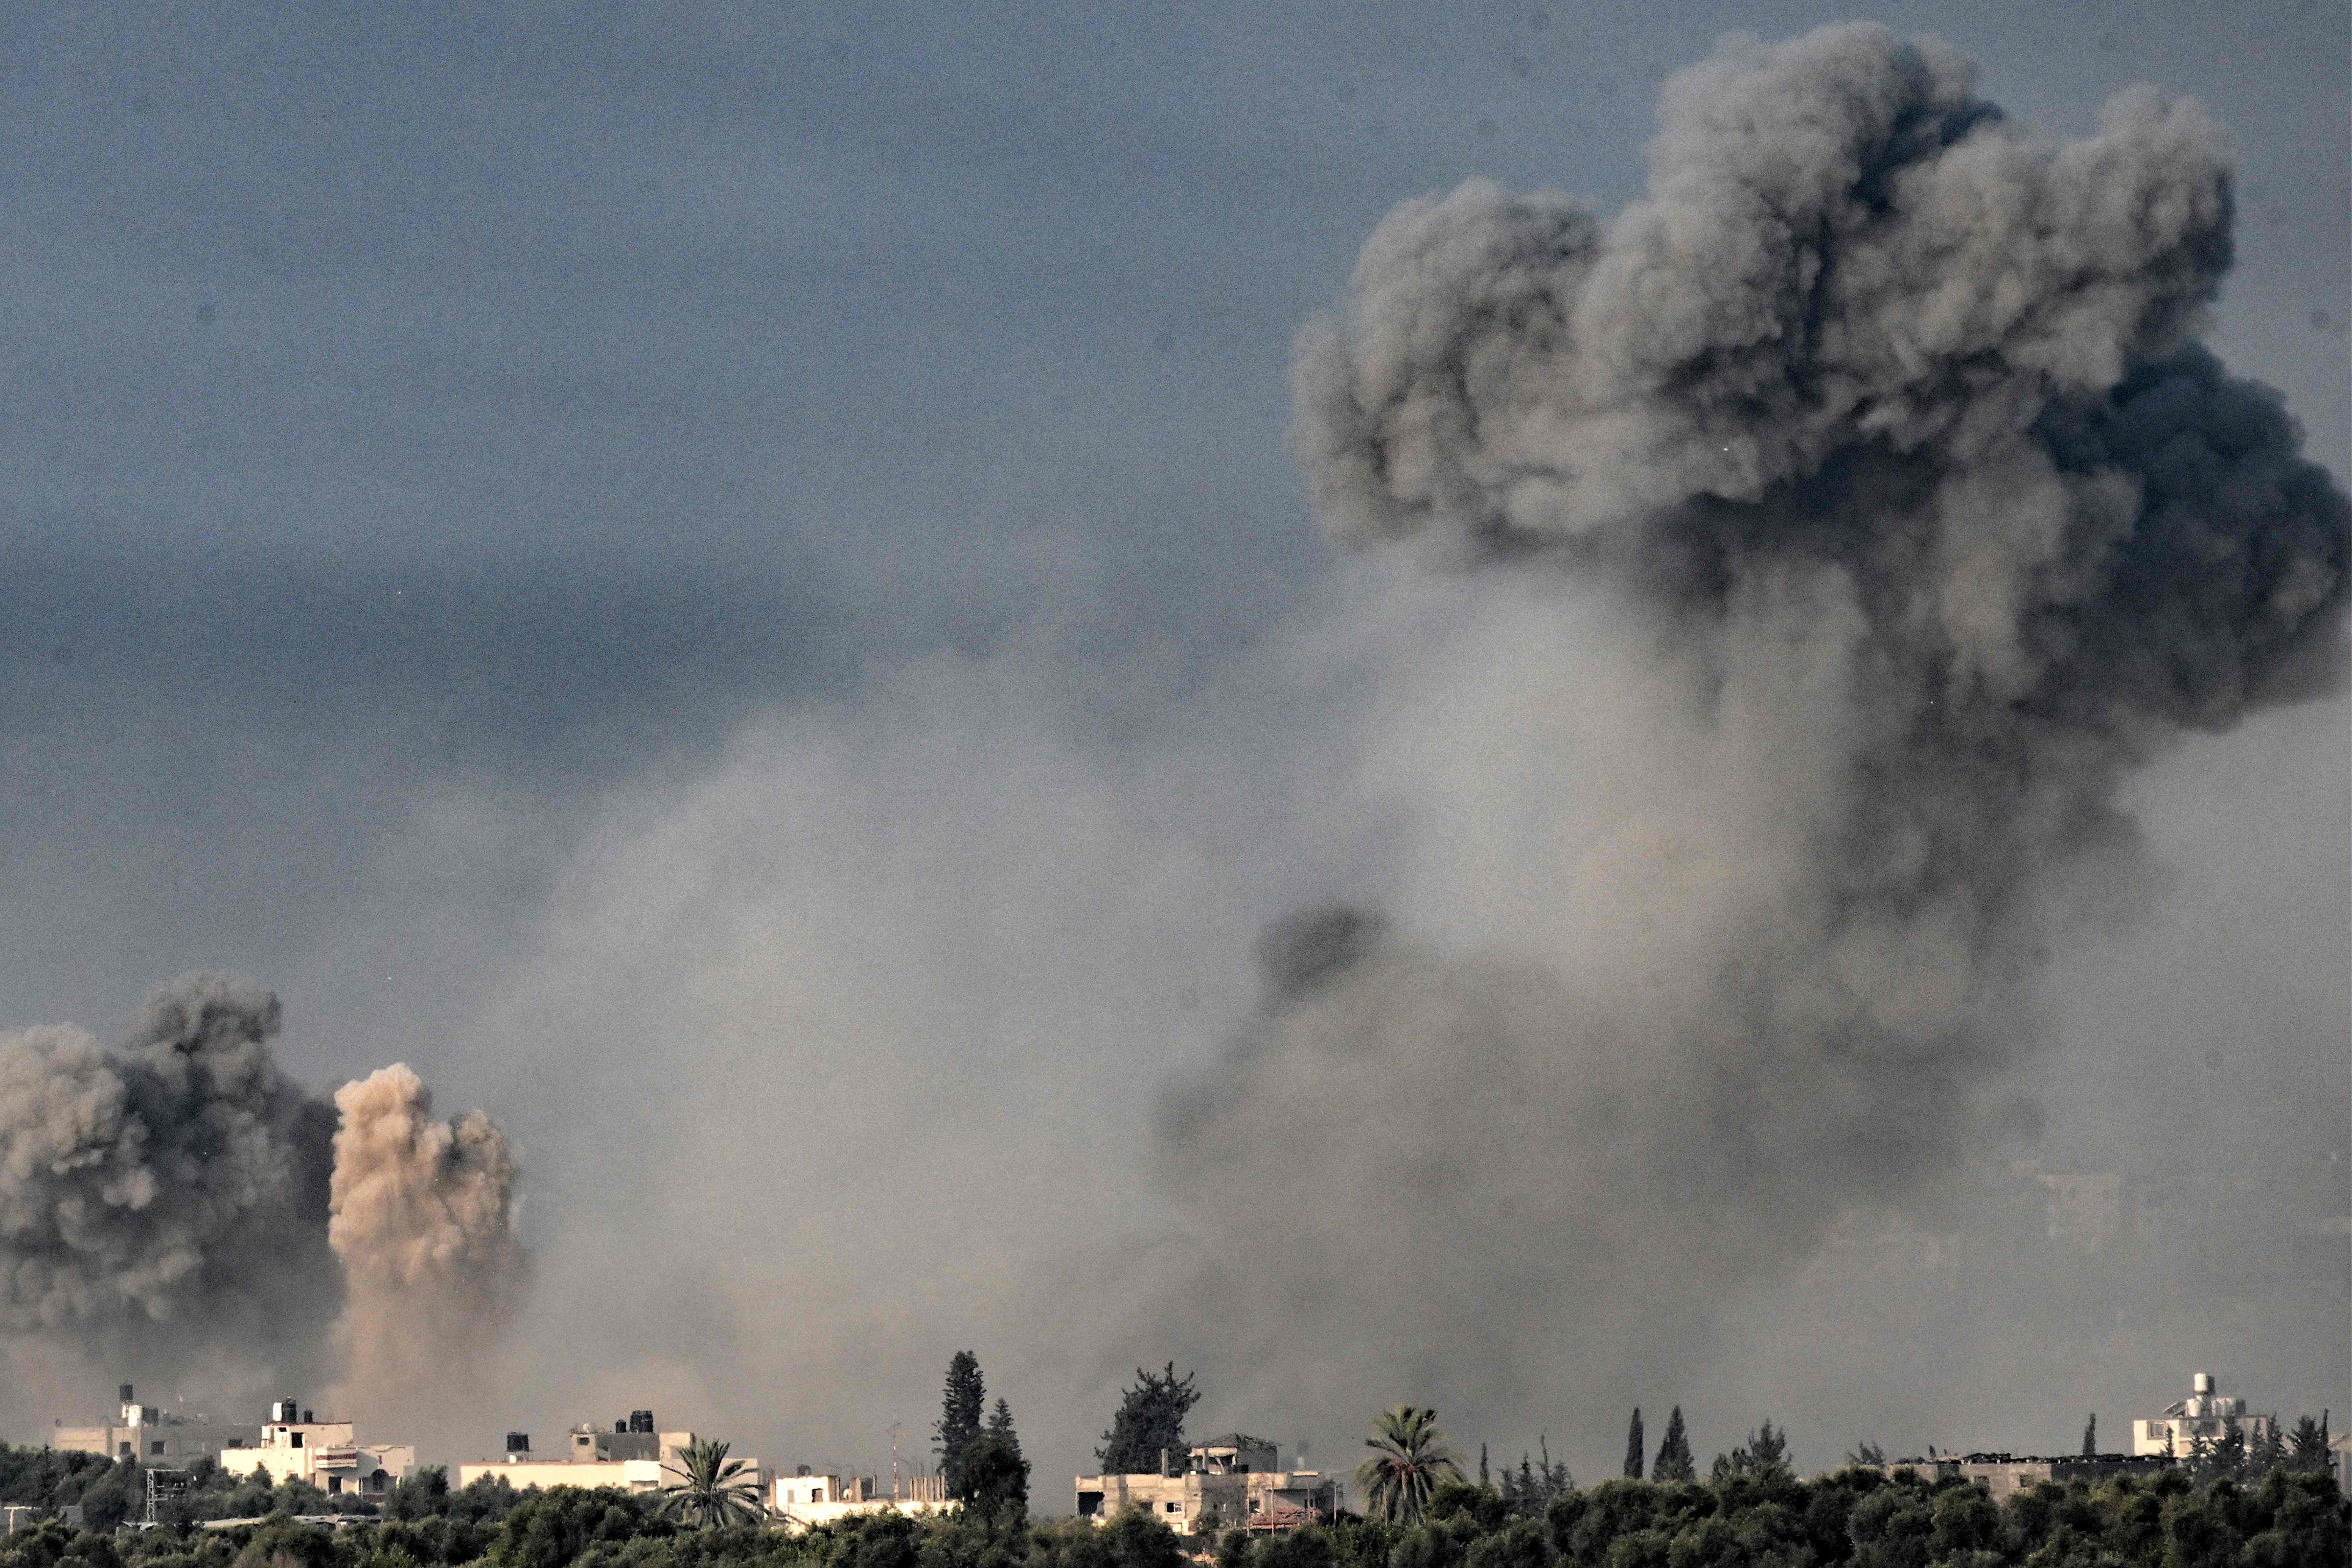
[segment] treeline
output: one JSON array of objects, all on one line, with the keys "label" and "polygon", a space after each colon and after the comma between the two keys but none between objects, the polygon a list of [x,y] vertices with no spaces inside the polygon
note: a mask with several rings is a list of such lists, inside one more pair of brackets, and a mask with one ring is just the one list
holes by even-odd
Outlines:
[{"label": "treeline", "polygon": [[68,1531],[54,1520],[0,1542],[0,1568],[1194,1568],[1188,1552],[1213,1551],[1215,1568],[2323,1568],[2352,1562],[2352,1510],[2327,1474],[2276,1468],[2252,1486],[2223,1479],[2200,1489],[2179,1468],[2148,1479],[2046,1485],[1998,1506],[1974,1483],[1854,1468],[1807,1481],[1779,1468],[1736,1472],[1708,1482],[1612,1480],[1556,1494],[1538,1510],[1492,1487],[1450,1481],[1437,1489],[1412,1523],[1343,1515],[1336,1523],[1254,1538],[1234,1531],[1213,1543],[1184,1542],[1150,1517],[1130,1511],[1099,1527],[1080,1520],[1037,1525],[1015,1519],[868,1517],[793,1535],[771,1527],[685,1528],[647,1494],[571,1489],[515,1493],[500,1486],[450,1489],[433,1470],[387,1499],[382,1516],[333,1529],[285,1516],[215,1532],[185,1520],[145,1531]]}]

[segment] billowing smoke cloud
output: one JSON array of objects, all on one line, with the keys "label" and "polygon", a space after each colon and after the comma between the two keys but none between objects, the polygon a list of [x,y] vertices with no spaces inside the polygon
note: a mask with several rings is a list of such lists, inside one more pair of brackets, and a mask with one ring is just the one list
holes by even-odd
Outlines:
[{"label": "billowing smoke cloud", "polygon": [[1741,42],[1667,85],[1646,197],[1607,221],[1557,195],[1514,196],[1484,181],[1398,207],[1368,241],[1342,307],[1298,342],[1293,441],[1320,525],[1349,545],[1412,538],[1478,578],[1456,625],[1430,637],[1391,709],[1371,773],[1412,817],[1395,934],[1339,910],[1286,928],[1268,942],[1267,1003],[1226,1061],[1170,1105],[1162,1154],[1204,1258],[1184,1294],[1215,1308],[1199,1348],[1242,1346],[1269,1409],[1328,1407],[1330,1358],[1299,1352],[1304,1324],[1391,1384],[1361,1398],[1468,1398],[1488,1413],[1558,1407],[1601,1368],[1658,1399],[1721,1294],[1801,1257],[1843,1209],[1912,1202],[1968,1148],[2029,1120],[2000,1076],[2042,1031],[2034,981],[2062,925],[2129,879],[2136,834],[2115,803],[2120,780],[2186,730],[2224,731],[2257,705],[2324,689],[2341,655],[2348,510],[2270,391],[2230,377],[2192,336],[2230,259],[2230,163],[2221,135],[2195,106],[2136,89],[2111,101],[2088,141],[2052,145],[2005,123],[1948,47],[1849,25],[1773,47]]},{"label": "billowing smoke cloud", "polygon": [[499,1336],[509,1322],[528,1278],[528,1258],[516,1235],[515,1188],[519,1167],[501,1131],[478,1110],[450,1123],[433,1120],[431,1091],[406,1065],[395,1064],[339,1089],[330,1240],[347,1274],[347,1304],[336,1335],[347,1379],[343,1404],[393,1419],[426,1417],[479,1384]]},{"label": "billowing smoke cloud", "polygon": [[92,1353],[151,1365],[163,1352],[256,1357],[312,1342],[336,1310],[339,1289],[325,1238],[333,1113],[278,1071],[267,1043],[280,1028],[280,1004],[270,992],[238,975],[195,972],[155,991],[123,1046],[108,1049],[82,1029],[63,1026],[30,1028],[0,1040],[0,1321],[11,1334],[53,1334],[89,1347]]},{"label": "billowing smoke cloud", "polygon": [[443,1335],[446,1364],[466,1366],[467,1352],[500,1323],[521,1264],[509,1225],[514,1165],[495,1126],[477,1114],[453,1128],[426,1123],[430,1095],[406,1068],[390,1068],[322,1102],[278,1069],[269,1047],[283,1016],[278,996],[243,975],[198,971],[154,991],[124,1044],[110,1048],[77,1026],[42,1026],[0,1038],[0,1332],[47,1344],[101,1370],[241,1397],[311,1384],[331,1368],[329,1329],[339,1318],[362,1372],[384,1363],[419,1331]]}]

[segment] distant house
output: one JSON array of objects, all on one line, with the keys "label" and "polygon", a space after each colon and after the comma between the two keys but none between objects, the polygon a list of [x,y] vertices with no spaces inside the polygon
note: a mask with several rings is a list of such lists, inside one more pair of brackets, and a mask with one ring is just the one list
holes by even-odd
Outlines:
[{"label": "distant house", "polygon": [[1276,1444],[1237,1432],[1194,1446],[1181,1459],[1163,1452],[1160,1472],[1076,1477],[1076,1514],[1098,1524],[1129,1509],[1143,1510],[1181,1536],[1215,1534],[1231,1528],[1275,1532],[1334,1516],[1340,1500],[1338,1480],[1315,1470],[1281,1470]]},{"label": "distant house", "polygon": [[[563,1452],[540,1457],[531,1453],[529,1433],[509,1432],[502,1458],[462,1463],[458,1468],[457,1483],[461,1488],[480,1479],[499,1479],[515,1488],[605,1487],[646,1493],[676,1486],[685,1450],[698,1441],[692,1430],[656,1431],[653,1411],[641,1409],[604,1428],[585,1423],[570,1429]],[[742,1457],[743,1476],[765,1493],[770,1477],[759,1458]]]},{"label": "distant house", "polygon": [[2247,1414],[2243,1399],[2221,1394],[2217,1379],[2202,1372],[2192,1374],[2192,1393],[2189,1398],[2172,1403],[2160,1415],[2133,1422],[2134,1453],[2144,1456],[2168,1455],[2188,1458],[2200,1440],[2210,1443],[2221,1440],[2233,1429],[2243,1434],[2250,1450],[2271,1437],[2273,1423],[2267,1415]]},{"label": "distant house", "polygon": [[1957,1479],[1981,1486],[1998,1504],[2048,1481],[2062,1486],[2078,1479],[2095,1484],[2116,1475],[2151,1476],[2173,1465],[2170,1458],[2113,1454],[2087,1456],[2016,1456],[2006,1453],[1980,1452],[1963,1456],[1950,1454],[1891,1460],[1879,1465],[1856,1467],[1889,1474],[1906,1469],[1935,1479]]},{"label": "distant house", "polygon": [[790,1531],[796,1532],[856,1516],[894,1512],[915,1516],[953,1511],[962,1505],[948,1498],[943,1476],[900,1478],[886,1491],[877,1478],[813,1473],[809,1466],[800,1466],[794,1475],[777,1477],[773,1483],[772,1510]]},{"label": "distant house", "polygon": [[269,1419],[253,1445],[225,1448],[218,1456],[223,1469],[233,1476],[257,1477],[270,1485],[299,1479],[331,1495],[381,1496],[416,1469],[415,1448],[408,1444],[360,1444],[352,1421],[317,1420],[313,1413],[289,1399],[272,1404]]},{"label": "distant house", "polygon": [[184,1468],[204,1458],[217,1458],[225,1449],[251,1446],[259,1440],[262,1427],[214,1423],[202,1416],[190,1416],[136,1402],[133,1384],[121,1384],[114,1423],[67,1427],[60,1422],[51,1435],[50,1445],[60,1451],[89,1453],[118,1460],[132,1458],[144,1464]]}]

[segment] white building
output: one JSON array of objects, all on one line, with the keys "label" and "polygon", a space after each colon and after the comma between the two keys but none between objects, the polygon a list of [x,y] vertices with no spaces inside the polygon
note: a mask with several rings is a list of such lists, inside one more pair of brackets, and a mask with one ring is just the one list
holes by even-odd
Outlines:
[{"label": "white building", "polygon": [[2191,1396],[2168,1405],[2160,1416],[2135,1420],[2133,1426],[2134,1453],[2141,1456],[2171,1455],[2183,1458],[2190,1457],[2198,1441],[2217,1442],[2233,1429],[2243,1434],[2250,1449],[2272,1436],[2272,1420],[2266,1415],[2247,1414],[2242,1398],[2220,1394],[2217,1379],[2202,1372],[2193,1373]]},{"label": "white building", "polygon": [[218,1458],[223,1469],[233,1476],[256,1476],[273,1486],[289,1480],[301,1480],[330,1495],[381,1496],[417,1468],[414,1445],[363,1445],[357,1442],[353,1422],[319,1419],[291,1399],[272,1404],[269,1419],[253,1446],[224,1448]]},{"label": "white building", "polygon": [[1163,1454],[1161,1473],[1081,1476],[1076,1479],[1076,1512],[1098,1524],[1129,1509],[1144,1510],[1180,1535],[1214,1534],[1227,1529],[1276,1531],[1335,1515],[1340,1498],[1338,1481],[1315,1470],[1279,1470],[1276,1446],[1264,1439],[1235,1433],[1192,1447],[1178,1470],[1173,1454]]},{"label": "white building", "polygon": [[[585,1423],[572,1428],[563,1453],[534,1457],[527,1433],[509,1432],[503,1458],[459,1465],[457,1484],[461,1488],[479,1479],[501,1479],[518,1489],[532,1487],[614,1488],[626,1491],[649,1492],[677,1486],[685,1451],[698,1440],[691,1430],[656,1432],[652,1411],[639,1409],[607,1429]],[[740,1458],[743,1479],[756,1484],[764,1499],[769,1486],[769,1474],[759,1458],[729,1455],[730,1464]]]},{"label": "white building", "polygon": [[262,1428],[214,1423],[203,1417],[181,1415],[154,1405],[136,1403],[133,1384],[121,1384],[116,1419],[112,1424],[70,1427],[59,1423],[53,1432],[51,1446],[58,1450],[100,1455],[112,1459],[135,1458],[143,1464],[184,1468],[203,1458],[217,1458],[224,1449],[250,1446],[258,1441]]},{"label": "white building", "polygon": [[773,1483],[772,1510],[793,1533],[856,1516],[892,1512],[919,1516],[956,1510],[962,1505],[947,1498],[944,1477],[926,1476],[901,1479],[887,1493],[877,1478],[811,1473],[810,1467],[801,1466],[793,1476],[779,1476]]}]

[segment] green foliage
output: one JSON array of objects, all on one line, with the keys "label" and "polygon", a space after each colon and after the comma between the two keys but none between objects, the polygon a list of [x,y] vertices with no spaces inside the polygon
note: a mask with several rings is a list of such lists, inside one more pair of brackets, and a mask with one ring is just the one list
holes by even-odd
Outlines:
[{"label": "green foliage", "polygon": [[954,1473],[951,1495],[963,1502],[967,1510],[987,1530],[1018,1529],[1025,1522],[1031,1466],[1023,1455],[1008,1419],[1003,1431],[986,1430],[969,1444]]},{"label": "green foliage", "polygon": [[1188,1568],[1183,1545],[1166,1526],[1139,1510],[1126,1510],[1099,1528],[1079,1521],[1066,1521],[1030,1532],[1028,1568]]},{"label": "green foliage", "polygon": [[1711,1479],[1718,1483],[1734,1477],[1788,1472],[1786,1436],[1767,1421],[1729,1454],[1717,1456],[1713,1466]]},{"label": "green foliage", "polygon": [[1473,1542],[1464,1558],[1464,1568],[1555,1568],[1559,1555],[1543,1523],[1522,1517]]},{"label": "green foliage", "polygon": [[79,1500],[86,1484],[112,1468],[112,1463],[103,1456],[41,1448],[0,1447],[0,1502],[51,1509]]},{"label": "green foliage", "polygon": [[2307,1414],[2301,1416],[2287,1442],[2286,1462],[2289,1468],[2300,1471],[2325,1471],[2329,1466],[2329,1436],[2326,1413],[2316,1423]]},{"label": "green foliage", "polygon": [[721,1528],[761,1521],[766,1512],[757,1477],[745,1461],[729,1458],[730,1443],[698,1438],[681,1451],[676,1463],[662,1466],[666,1479],[660,1504],[665,1513],[688,1521],[702,1529]]},{"label": "green foliage", "polygon": [[383,1517],[400,1521],[415,1521],[448,1511],[450,1490],[446,1466],[425,1467],[393,1486],[383,1505]]},{"label": "green foliage", "polygon": [[1690,1447],[1680,1407],[1676,1405],[1672,1410],[1668,1426],[1651,1469],[1652,1479],[1661,1482],[1685,1482],[1696,1480],[1695,1458]]},{"label": "green foliage", "polygon": [[567,1568],[593,1544],[624,1542],[638,1535],[667,1533],[668,1525],[648,1498],[610,1488],[584,1489],[567,1487],[526,1492],[502,1523],[489,1554],[499,1568]]},{"label": "green foliage", "polygon": [[1463,1481],[1459,1467],[1435,1421],[1434,1410],[1401,1405],[1381,1414],[1366,1446],[1374,1452],[1359,1465],[1354,1477],[1367,1498],[1367,1511],[1373,1516],[1406,1523],[1417,1521],[1441,1483]]},{"label": "green foliage", "polygon": [[1547,1434],[1539,1441],[1540,1460],[1524,1453],[1516,1472],[1507,1468],[1497,1492],[1507,1513],[1526,1517],[1539,1516],[1554,1499],[1573,1488],[1573,1479],[1565,1462],[1555,1463],[1549,1458]]},{"label": "green foliage", "polygon": [[1186,1417],[1202,1394],[1195,1385],[1196,1372],[1176,1377],[1171,1361],[1160,1374],[1137,1368],[1137,1383],[1123,1392],[1122,1402],[1103,1438],[1104,1447],[1095,1451],[1103,1474],[1158,1473],[1163,1449],[1181,1460],[1188,1452],[1183,1432]]},{"label": "green foliage", "polygon": [[829,1568],[920,1568],[922,1528],[913,1520],[894,1512],[847,1520],[819,1535],[830,1535],[832,1550],[825,1560]]},{"label": "green foliage", "polygon": [[950,1479],[950,1486],[965,1448],[982,1433],[986,1387],[975,1355],[971,1351],[959,1351],[950,1358],[944,1383],[941,1418],[933,1430],[941,1474]]},{"label": "green foliage", "polygon": [[1633,1409],[1622,1471],[1622,1477],[1637,1480],[1643,1479],[1644,1461],[1644,1437],[1641,1411],[1638,1405]]},{"label": "green foliage", "polygon": [[1512,1510],[1495,1489],[1475,1486],[1462,1479],[1439,1482],[1425,1506],[1424,1516],[1429,1521],[1450,1524],[1462,1523],[1475,1533],[1500,1530],[1513,1516]]},{"label": "green foliage", "polygon": [[134,1459],[125,1458],[87,1483],[78,1500],[83,1510],[85,1528],[95,1532],[111,1531],[137,1511],[143,1511],[145,1485],[143,1473]]}]

